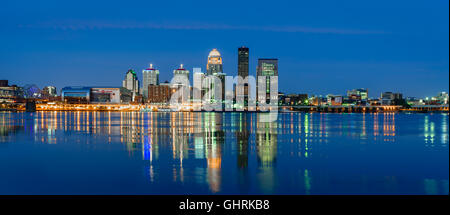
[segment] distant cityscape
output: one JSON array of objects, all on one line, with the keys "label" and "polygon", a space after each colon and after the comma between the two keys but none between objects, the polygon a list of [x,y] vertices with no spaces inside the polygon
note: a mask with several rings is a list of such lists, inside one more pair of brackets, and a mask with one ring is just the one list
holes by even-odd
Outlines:
[{"label": "distant cityscape", "polygon": [[[167,109],[172,95],[182,87],[188,87],[190,100],[195,104],[195,94],[201,95],[201,99],[209,92],[209,99],[218,100],[223,103],[225,99],[225,79],[226,75],[223,71],[222,57],[218,49],[212,49],[207,57],[206,72],[202,72],[202,68],[198,67],[193,68],[192,82],[200,81],[200,88],[190,86],[183,86],[187,83],[172,83],[168,81],[160,82],[160,71],[152,64],[142,70],[142,82],[139,82],[135,69],[129,69],[126,73],[120,87],[114,86],[68,86],[61,89],[59,94],[55,86],[47,86],[41,89],[35,85],[18,86],[13,84],[11,86],[8,80],[0,80],[0,110],[29,110],[28,104],[32,103],[31,110],[142,110],[157,111]],[[311,95],[300,93],[289,93],[278,92],[277,98],[279,107],[283,110],[297,111],[309,111],[348,112],[416,110],[414,111],[448,111],[448,104],[449,96],[447,92],[438,92],[435,96],[423,98],[407,97],[400,92],[383,92],[378,97],[369,96],[370,90],[365,88],[347,90],[346,94],[342,95],[329,94],[324,96],[320,95]],[[260,58],[257,63],[256,78],[260,76],[270,77],[274,76],[278,77],[278,58]],[[237,50],[238,54],[238,62],[237,75],[244,79],[249,76],[249,48],[240,46]],[[183,77],[190,81],[191,72],[181,64],[178,68],[173,70],[173,78]],[[222,83],[222,96],[214,95],[214,82],[204,82],[205,77],[217,77]],[[250,91],[248,83],[242,83],[244,87],[244,101],[247,106]],[[270,79],[267,79],[266,87],[267,97],[270,90]],[[233,99],[237,98],[236,85],[232,93]],[[185,110],[189,111],[193,108],[188,106]]]}]

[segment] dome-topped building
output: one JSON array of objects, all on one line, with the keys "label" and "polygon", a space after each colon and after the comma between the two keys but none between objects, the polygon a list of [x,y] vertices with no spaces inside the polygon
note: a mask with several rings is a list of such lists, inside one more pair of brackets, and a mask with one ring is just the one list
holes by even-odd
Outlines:
[{"label": "dome-topped building", "polygon": [[221,57],[221,56],[220,52],[216,49],[215,48],[209,53],[208,57],[210,58],[211,57]]},{"label": "dome-topped building", "polygon": [[220,53],[217,49],[213,49],[209,54],[208,56],[207,71],[207,75],[214,75],[218,74],[223,73],[222,60],[221,54]]}]

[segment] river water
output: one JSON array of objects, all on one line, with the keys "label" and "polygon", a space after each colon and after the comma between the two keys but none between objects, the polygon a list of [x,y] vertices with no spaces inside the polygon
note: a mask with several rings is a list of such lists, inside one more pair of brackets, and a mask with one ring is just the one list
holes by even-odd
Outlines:
[{"label": "river water", "polygon": [[225,112],[221,113],[207,112],[198,113],[192,112],[152,113],[126,112],[54,112],[18,113],[0,112],[0,194],[307,194],[449,194],[449,114],[353,113],[280,113],[275,122],[261,122],[262,113]]}]

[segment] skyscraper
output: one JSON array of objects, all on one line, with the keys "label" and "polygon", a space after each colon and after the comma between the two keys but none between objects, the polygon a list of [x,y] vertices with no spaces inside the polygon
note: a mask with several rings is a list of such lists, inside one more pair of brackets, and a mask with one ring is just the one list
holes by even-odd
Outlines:
[{"label": "skyscraper", "polygon": [[[238,49],[238,75],[244,79],[249,75],[249,48],[243,46],[239,48]],[[244,103],[247,104],[248,102],[248,84],[244,84]],[[236,98],[240,95],[235,94]]]},{"label": "skyscraper", "polygon": [[147,99],[148,97],[148,86],[151,85],[158,85],[159,83],[159,70],[155,69],[154,69],[152,64],[150,64],[150,67],[142,71],[143,75],[143,81],[142,92],[144,99]]},{"label": "skyscraper", "polygon": [[[189,82],[189,70],[183,68],[183,64],[181,64],[179,68],[174,70],[173,71],[174,76],[176,83],[175,83],[171,86],[177,90],[178,91],[179,90],[183,99],[186,99],[190,97]],[[187,83],[183,81],[187,80]],[[182,78],[186,78],[186,79],[182,79]]]},{"label": "skyscraper", "polygon": [[179,66],[181,67],[175,70],[173,70],[174,77],[177,76],[185,76],[189,81],[189,70],[185,70],[187,69],[183,68],[183,64],[182,64]]},{"label": "skyscraper", "polygon": [[[218,97],[215,93],[217,92],[213,91],[212,91],[211,95],[211,99],[214,101],[222,102],[225,97],[225,73],[223,73],[222,57],[221,56],[217,49],[213,49],[209,54],[208,56],[207,71],[206,75],[209,76],[214,76],[220,79],[221,83],[221,87],[222,91],[221,95],[222,99],[218,99]],[[206,86],[207,90],[211,90],[215,89],[216,86],[215,86],[214,82],[210,81],[208,85]]]},{"label": "skyscraper", "polygon": [[223,73],[222,59],[221,54],[216,50],[218,49],[214,49],[209,53],[208,57],[207,70],[207,75],[215,75],[221,73]]},{"label": "skyscraper", "polygon": [[129,69],[126,74],[125,78],[123,81],[123,87],[129,90],[133,93],[133,102],[135,97],[135,96],[139,94],[139,82],[135,72],[131,69]]},{"label": "skyscraper", "polygon": [[244,80],[249,74],[249,48],[243,46],[239,48],[238,49],[238,75],[242,77]]},{"label": "skyscraper", "polygon": [[201,68],[193,68],[193,96],[194,102],[201,102],[204,95],[204,91],[205,91],[202,83],[205,77],[205,75],[206,74],[202,73]]},{"label": "skyscraper", "polygon": [[[256,80],[258,84],[258,78],[261,76],[266,76],[266,100],[270,100],[270,89],[271,91],[270,84],[271,80],[270,79],[271,76],[278,76],[278,59],[258,59],[257,74]],[[260,100],[261,96],[264,96],[259,94],[258,95],[258,100]],[[260,90],[256,91],[259,92],[259,91]]]}]

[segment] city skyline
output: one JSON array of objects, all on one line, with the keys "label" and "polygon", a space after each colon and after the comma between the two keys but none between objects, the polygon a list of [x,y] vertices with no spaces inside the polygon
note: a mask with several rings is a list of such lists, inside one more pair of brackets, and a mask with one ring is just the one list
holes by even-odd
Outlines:
[{"label": "city skyline", "polygon": [[[183,63],[182,63],[177,66],[173,66],[172,72],[163,72],[159,75],[159,67],[152,62],[146,64],[151,66],[146,66],[139,68],[129,67],[124,74],[128,75],[127,74],[131,71],[145,71],[154,70],[158,72],[158,79],[157,83],[170,82],[174,75],[174,71],[180,70],[180,68],[186,69],[186,71],[191,70],[198,68],[203,69],[203,74],[208,75],[208,67],[207,63],[202,66],[192,66],[191,69],[186,68]],[[345,95],[348,90],[353,89],[359,88],[364,89],[369,89],[369,88],[362,86],[350,88],[349,87],[339,92],[321,91],[322,93],[316,93],[310,90],[302,91],[283,91],[281,87],[284,85],[280,84],[279,87],[279,92],[290,94],[300,94],[305,93],[312,96],[319,96],[323,97],[329,95],[337,94],[338,95]],[[94,79],[93,84],[81,84],[79,85],[71,84],[64,86],[56,87],[58,96],[61,92],[61,88],[68,87],[99,86],[115,86],[119,87],[124,84],[111,84],[107,85],[103,84],[96,84]],[[144,83],[145,77],[141,72],[135,72],[134,77],[138,77],[137,78],[139,88],[145,90],[143,91],[137,90],[144,96],[146,87],[144,87]],[[52,84],[44,83],[42,87],[35,83],[28,83],[21,85],[16,84],[15,80],[9,80],[10,84],[19,86],[30,85],[36,84],[40,88],[59,86],[58,84]],[[436,95],[437,92],[442,92],[444,93],[449,91],[447,87],[446,89],[434,92],[425,96],[420,96],[404,94],[408,97],[421,98],[430,98]],[[382,94],[386,92],[394,92],[392,91],[402,92],[398,90],[382,90],[376,94],[370,94],[368,98],[378,98]],[[249,48],[245,46],[241,46],[236,48],[238,54],[236,56],[238,64],[240,51],[243,48],[247,49],[247,53]],[[258,69],[257,65],[253,74],[249,67],[249,76],[257,77]],[[192,87],[193,83],[193,72],[192,74],[188,74],[188,78]],[[229,74],[225,73],[226,75],[237,76],[239,75],[239,67],[237,63],[236,66],[238,67],[236,70],[236,74]],[[261,60],[271,60],[272,58],[257,58],[257,63]],[[164,80],[159,77],[166,77],[169,75],[173,75]],[[218,49],[214,48],[210,52],[218,51]],[[278,61],[278,58],[273,58],[274,59]],[[373,93],[372,89],[370,93]],[[388,88],[391,89],[396,89],[394,88]]]},{"label": "city skyline", "polygon": [[[328,209],[354,198],[367,202],[363,208],[411,208],[411,201],[425,200],[434,204],[417,203],[430,211],[437,208],[435,202],[449,197],[450,90],[449,85],[449,0],[376,1],[345,0],[300,1],[274,0],[242,1],[179,0],[167,1],[85,1],[42,0],[38,1],[4,1],[0,7],[0,157],[0,195],[18,200],[44,196],[48,200],[73,200],[72,195],[92,199],[117,196],[121,206],[129,194],[135,206],[141,198],[153,210],[174,214],[281,214],[278,209],[301,212],[299,202],[311,203],[309,196],[320,204],[328,204],[321,196],[332,202]],[[380,196],[381,204],[369,196]],[[308,207],[315,211],[321,208]]]},{"label": "city skyline", "polygon": [[[280,91],[288,93],[327,94],[345,94],[347,89],[368,88],[372,97],[385,91],[402,92],[407,96],[430,97],[441,91],[449,91],[448,80],[448,2],[441,1],[432,5],[416,1],[405,3],[397,2],[388,4],[381,2],[372,4],[350,1],[341,3],[291,3],[281,2],[275,5],[273,15],[269,20],[258,12],[264,9],[264,4],[239,3],[240,8],[235,8],[235,2],[224,2],[215,17],[202,12],[206,4],[199,3],[189,4],[180,1],[172,7],[162,2],[143,5],[138,9],[134,6],[95,3],[86,8],[82,2],[67,8],[53,2],[40,5],[28,4],[24,6],[10,1],[0,9],[2,19],[0,59],[1,79],[5,79],[16,85],[36,84],[41,88],[48,85],[56,86],[60,90],[63,86],[86,85],[119,86],[125,72],[131,67],[136,71],[139,81],[143,80],[141,70],[147,68],[151,62],[160,70],[160,81],[171,80],[173,70],[183,63],[189,70],[199,66],[205,71],[205,59],[211,49],[218,48],[223,58],[223,72],[229,75],[237,75],[237,48],[243,46],[250,47],[249,74],[256,74],[257,59],[275,57],[279,59]],[[182,20],[171,15],[186,9],[191,12]],[[156,7],[162,10],[152,10],[155,16],[148,18],[140,13]],[[76,12],[81,9],[96,13],[96,17]],[[244,12],[243,18],[235,17],[227,11]],[[53,3],[58,10],[44,7]],[[115,11],[117,16],[111,17],[109,10]],[[137,13],[127,13],[130,7]],[[339,13],[345,8],[346,14]],[[293,81],[292,76],[299,77]]]}]

